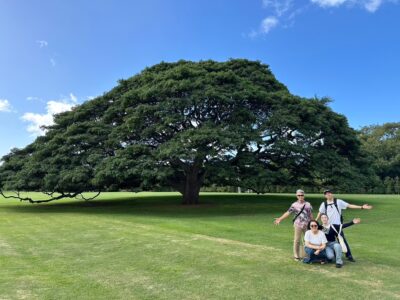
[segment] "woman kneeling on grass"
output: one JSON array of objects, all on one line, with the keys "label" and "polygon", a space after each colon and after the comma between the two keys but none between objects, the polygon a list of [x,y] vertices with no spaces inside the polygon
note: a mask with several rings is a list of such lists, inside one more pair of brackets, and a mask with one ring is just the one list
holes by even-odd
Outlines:
[{"label": "woman kneeling on grass", "polygon": [[353,225],[361,222],[360,218],[356,218],[351,222],[340,225],[334,224],[330,224],[328,216],[323,213],[320,215],[322,223],[322,229],[327,239],[328,243],[326,249],[327,260],[333,260],[336,256],[336,267],[341,268],[343,264],[342,255],[342,248],[340,244],[336,240],[338,234],[343,235],[342,229]]},{"label": "woman kneeling on grass", "polygon": [[309,263],[318,262],[324,264],[327,258],[325,250],[327,244],[327,240],[325,234],[319,230],[319,224],[316,220],[311,220],[308,225],[308,230],[305,234],[304,241],[305,239],[305,251],[308,257],[304,258],[303,263]]}]

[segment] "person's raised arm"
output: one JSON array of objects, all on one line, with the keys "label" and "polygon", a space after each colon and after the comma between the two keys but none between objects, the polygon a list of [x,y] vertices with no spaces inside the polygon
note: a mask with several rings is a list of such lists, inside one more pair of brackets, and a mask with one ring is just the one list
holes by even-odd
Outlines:
[{"label": "person's raised arm", "polygon": [[318,221],[320,217],[321,213],[319,211],[315,220]]},{"label": "person's raised arm", "polygon": [[[361,222],[361,219],[359,218],[354,218],[351,222],[345,223],[342,225],[342,228],[346,228],[355,224],[357,224]],[[338,226],[337,229],[335,225],[335,227],[338,231],[339,230],[339,226],[337,225]]]},{"label": "person's raised arm", "polygon": [[348,204],[347,207],[347,208],[356,209],[372,209],[372,206],[367,204],[359,205]]},{"label": "person's raised arm", "polygon": [[280,217],[275,219],[274,222],[275,225],[279,225],[281,221],[287,218],[290,214],[288,211],[286,212]]}]

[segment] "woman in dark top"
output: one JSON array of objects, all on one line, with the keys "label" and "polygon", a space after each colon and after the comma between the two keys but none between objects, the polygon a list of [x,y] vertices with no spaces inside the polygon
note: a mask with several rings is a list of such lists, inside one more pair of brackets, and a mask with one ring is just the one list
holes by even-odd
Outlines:
[{"label": "woman in dark top", "polygon": [[[361,220],[358,218],[353,219],[353,221],[346,223],[342,225],[332,224],[329,223],[329,217],[325,214],[321,214],[322,227],[322,231],[325,233],[327,241],[328,241],[326,249],[326,253],[328,260],[333,260],[334,257],[336,257],[336,267],[341,268],[343,264],[342,255],[342,250],[341,245],[337,242],[336,238],[337,238],[339,231],[342,236],[342,232],[340,230],[350,226],[360,223]],[[340,229],[340,225],[342,228]]]}]

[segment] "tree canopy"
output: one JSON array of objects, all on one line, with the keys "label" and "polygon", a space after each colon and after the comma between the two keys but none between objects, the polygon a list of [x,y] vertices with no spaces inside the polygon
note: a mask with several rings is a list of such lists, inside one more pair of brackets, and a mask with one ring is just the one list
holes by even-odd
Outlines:
[{"label": "tree canopy", "polygon": [[375,168],[378,175],[382,178],[400,176],[400,123],[386,123],[382,125],[374,125],[363,127],[360,131],[360,138],[362,142],[362,148],[373,157],[373,165]]},{"label": "tree canopy", "polygon": [[[183,204],[198,204],[200,187],[205,184],[227,184],[264,192],[269,185],[280,184],[316,184],[321,186],[354,184],[359,175],[359,167],[362,163],[359,142],[355,131],[349,127],[345,117],[332,111],[328,105],[329,99],[308,99],[292,95],[284,85],[276,80],[268,66],[256,61],[233,59],[226,62],[204,61],[197,62],[185,61],[157,64],[126,80],[121,80],[114,89],[69,111],[55,116],[54,125],[48,127],[45,136],[38,137],[34,142],[23,149],[14,149],[2,159],[0,170],[0,190],[12,191],[32,191],[42,191],[52,196],[48,201],[66,197],[75,197],[86,191],[125,190],[149,190],[162,187],[170,187],[183,194]],[[35,203],[32,198],[21,198]]]},{"label": "tree canopy", "polygon": [[364,127],[359,131],[359,135],[362,145],[362,151],[368,154],[370,158],[370,165],[374,172],[379,178],[378,182],[374,187],[378,192],[391,193],[400,193],[400,185],[399,181],[400,173],[400,122],[395,123],[386,123],[382,125],[373,125]]}]

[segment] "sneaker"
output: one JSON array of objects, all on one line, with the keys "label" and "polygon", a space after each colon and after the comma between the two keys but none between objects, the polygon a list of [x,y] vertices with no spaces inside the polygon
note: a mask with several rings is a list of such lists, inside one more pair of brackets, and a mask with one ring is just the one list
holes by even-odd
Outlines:
[{"label": "sneaker", "polygon": [[351,256],[347,257],[347,259],[351,262],[356,262],[354,258]]},{"label": "sneaker", "polygon": [[341,268],[342,266],[342,264],[336,264],[336,268]]}]

